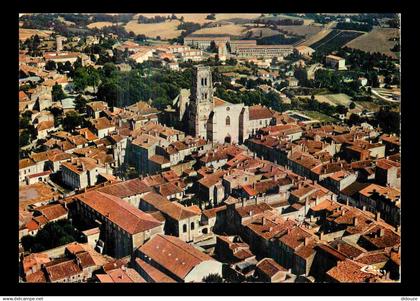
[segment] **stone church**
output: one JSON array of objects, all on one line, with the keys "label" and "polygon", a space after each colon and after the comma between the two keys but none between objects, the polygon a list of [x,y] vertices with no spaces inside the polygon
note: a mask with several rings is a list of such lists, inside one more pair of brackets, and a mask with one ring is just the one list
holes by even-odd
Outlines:
[{"label": "stone church", "polygon": [[249,136],[254,134],[258,129],[270,125],[273,119],[274,110],[258,105],[249,107],[244,105],[243,103],[233,104],[223,100],[213,95],[214,91],[210,66],[196,66],[194,70],[191,90],[182,90],[178,97],[174,99],[173,105],[175,108],[174,112],[178,122],[182,124],[190,135],[203,138],[213,143],[243,143]]}]

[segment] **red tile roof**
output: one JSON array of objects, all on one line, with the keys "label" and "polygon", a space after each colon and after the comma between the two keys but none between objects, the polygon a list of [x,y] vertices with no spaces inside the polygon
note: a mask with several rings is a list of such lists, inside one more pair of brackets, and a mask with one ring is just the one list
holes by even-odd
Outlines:
[{"label": "red tile roof", "polygon": [[173,283],[177,282],[172,278],[159,270],[140,258],[135,258],[135,262],[141,270],[142,270],[151,278],[153,282],[160,283]]},{"label": "red tile roof", "polygon": [[132,196],[146,193],[152,191],[151,187],[147,185],[143,181],[138,178],[116,183],[115,184],[107,185],[96,190],[101,192],[121,198],[126,198]]},{"label": "red tile roof", "polygon": [[60,204],[53,204],[51,205],[47,205],[39,207],[36,208],[36,211],[40,212],[43,216],[49,220],[49,221],[57,219],[66,215],[68,211]]},{"label": "red tile roof", "polygon": [[56,281],[71,277],[82,273],[83,271],[75,261],[70,259],[70,260],[65,261],[56,263],[51,261],[51,265],[45,267],[48,277],[51,282]]},{"label": "red tile roof", "polygon": [[256,268],[260,270],[260,272],[261,272],[270,278],[274,277],[277,273],[286,271],[288,270],[276,262],[271,258],[265,258],[263,259],[257,263]]},{"label": "red tile roof", "polygon": [[199,251],[191,245],[183,241],[176,237],[158,234],[138,249],[139,251],[147,256],[164,268],[183,280],[194,267],[206,261],[214,261],[214,259],[208,255]]},{"label": "red tile roof", "polygon": [[138,209],[119,198],[99,191],[90,191],[77,196],[77,199],[84,203],[129,233],[134,234],[155,228],[161,226],[162,223],[158,221],[150,215]]},{"label": "red tile roof", "polygon": [[202,213],[197,210],[196,206],[185,207],[178,203],[169,201],[164,197],[154,192],[150,192],[142,197],[141,199],[147,203],[151,205],[159,211],[177,221],[185,219],[194,216],[200,215]]},{"label": "red tile roof", "polygon": [[273,112],[268,108],[264,106],[258,105],[254,105],[249,107],[249,119],[252,120],[264,119],[268,119],[273,117]]},{"label": "red tile roof", "polygon": [[353,261],[347,259],[343,261],[338,262],[337,266],[327,271],[327,275],[328,275],[332,278],[338,282],[353,282],[351,283],[357,282],[361,283],[362,282],[373,282],[378,276],[362,271],[363,264],[359,264]]}]

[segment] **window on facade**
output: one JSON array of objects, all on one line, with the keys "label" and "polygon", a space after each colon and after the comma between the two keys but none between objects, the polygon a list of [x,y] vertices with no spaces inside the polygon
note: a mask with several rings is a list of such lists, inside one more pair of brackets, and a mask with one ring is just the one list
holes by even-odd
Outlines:
[{"label": "window on facade", "polygon": [[194,230],[195,225],[194,222],[191,222],[191,230]]},{"label": "window on facade", "polygon": [[226,118],[226,125],[229,126],[230,126],[230,118],[228,115]]},{"label": "window on facade", "polygon": [[185,223],[183,226],[183,233],[187,232],[187,226]]}]

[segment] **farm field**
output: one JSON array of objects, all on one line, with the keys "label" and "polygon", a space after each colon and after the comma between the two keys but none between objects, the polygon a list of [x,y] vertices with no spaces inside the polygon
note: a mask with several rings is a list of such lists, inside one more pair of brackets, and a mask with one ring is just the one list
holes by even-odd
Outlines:
[{"label": "farm field", "polygon": [[287,26],[281,25],[283,26],[278,26],[278,30],[279,29],[293,35],[302,35],[306,37],[304,38],[308,38],[313,36],[319,33],[323,29],[321,26],[305,25],[293,25]]},{"label": "farm field", "polygon": [[[337,94],[331,94],[319,95],[315,95],[316,100],[321,103],[327,103],[330,105],[335,106],[342,105],[348,108],[351,102],[352,102],[351,98],[347,95],[343,93]],[[381,104],[376,102],[364,101],[354,101],[355,107],[356,108],[350,111],[354,113],[360,112],[365,109],[375,112],[380,110]],[[311,96],[307,95],[305,96],[299,96],[303,98],[310,99]]]},{"label": "farm field", "polygon": [[75,23],[70,21],[65,20],[64,18],[60,16],[60,17],[57,18],[57,20],[58,20],[69,26],[71,26],[75,25]]},{"label": "farm field", "polygon": [[52,31],[44,30],[31,29],[19,28],[19,39],[23,41],[30,37],[34,35],[37,35],[42,38],[50,36],[52,33]]},{"label": "farm field", "polygon": [[271,20],[288,19],[299,20],[303,20],[303,25],[308,25],[313,23],[314,21],[315,20],[303,18],[295,16],[292,16],[284,14],[280,14],[276,16],[270,16],[264,17],[264,19]]},{"label": "farm field", "polygon": [[[248,13],[240,14],[229,13],[225,14],[217,14],[215,15],[216,19],[216,21],[226,20],[235,19],[244,19],[253,20],[258,18],[262,15],[259,13]],[[207,20],[207,22],[210,21],[212,20]]]},{"label": "farm field", "polygon": [[350,41],[358,37],[363,34],[361,32],[336,30],[334,29],[326,36],[322,39],[310,45],[309,46],[314,49],[320,51],[331,51],[338,48],[342,47]]},{"label": "farm field", "polygon": [[305,38],[307,39],[298,45],[309,46],[323,39],[331,33],[332,29],[331,28],[337,23],[333,22],[331,22],[324,26],[319,24],[320,25],[313,25],[316,26],[320,26],[321,28],[321,30],[317,33],[307,38]]},{"label": "farm field", "polygon": [[391,28],[374,28],[371,32],[364,34],[349,42],[345,45],[351,48],[359,49],[366,52],[379,52],[392,57],[393,58],[397,58],[397,54],[390,50],[396,43],[396,41],[389,41],[390,38],[399,37],[399,29]]},{"label": "farm field", "polygon": [[[225,20],[234,19],[238,18],[239,19],[247,19],[252,20],[257,18],[261,16],[261,14],[254,13],[236,14],[232,13],[222,14],[215,14],[215,20],[209,20],[205,18],[210,14],[208,13],[200,13],[196,14],[182,13],[176,13],[175,16],[179,18],[184,17],[184,22],[190,22],[202,24],[207,23]],[[156,13],[158,14],[150,13],[142,13],[136,14],[133,18],[133,20],[137,20],[138,16],[142,15],[148,18],[159,16],[167,16],[172,14],[164,13]]]},{"label": "farm field", "polygon": [[[330,94],[314,95],[316,100],[319,102],[324,103],[328,103],[328,104],[333,106],[342,105],[347,107],[351,102],[351,98],[347,95],[343,93],[338,93],[340,94]],[[306,95],[304,96],[298,96],[305,98],[310,99],[311,95]]]},{"label": "farm field", "polygon": [[380,110],[381,106],[380,104],[374,102],[364,101],[359,101],[354,103],[360,105],[363,109],[367,109],[367,110],[375,112]]},{"label": "farm field", "polygon": [[224,35],[235,36],[243,36],[245,33],[246,28],[241,25],[232,24],[228,25],[224,25],[219,27],[203,28],[196,31],[191,34],[201,34],[199,35],[210,34]]},{"label": "farm field", "polygon": [[276,30],[270,29],[272,28],[255,27],[250,29],[245,33],[251,32],[253,34],[249,37],[254,38],[259,38],[268,37],[280,34],[280,32]]},{"label": "farm field", "polygon": [[[91,29],[96,28],[100,29],[107,26],[110,26],[115,25],[111,22],[94,22],[89,24],[88,23],[87,28]],[[123,23],[118,23],[118,25],[120,25]]]},{"label": "farm field", "polygon": [[178,37],[182,31],[177,29],[177,27],[181,22],[177,20],[173,20],[171,21],[167,21],[164,23],[160,23],[140,24],[135,21],[131,21],[127,23],[124,27],[128,32],[132,31],[136,34],[143,34],[148,37],[155,38],[159,36],[163,39],[170,39]]},{"label": "farm field", "polygon": [[317,111],[298,111],[301,112],[305,115],[320,122],[335,122],[339,121],[339,120],[335,118],[324,114]]}]

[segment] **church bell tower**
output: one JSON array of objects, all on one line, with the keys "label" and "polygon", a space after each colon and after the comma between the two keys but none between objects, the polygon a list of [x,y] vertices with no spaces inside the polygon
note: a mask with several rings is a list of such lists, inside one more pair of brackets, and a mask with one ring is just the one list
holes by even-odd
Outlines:
[{"label": "church bell tower", "polygon": [[190,112],[189,125],[190,133],[196,137],[200,137],[207,140],[207,123],[209,116],[213,109],[213,92],[212,77],[211,70],[209,66],[196,66],[193,73],[193,83],[191,91]]}]

